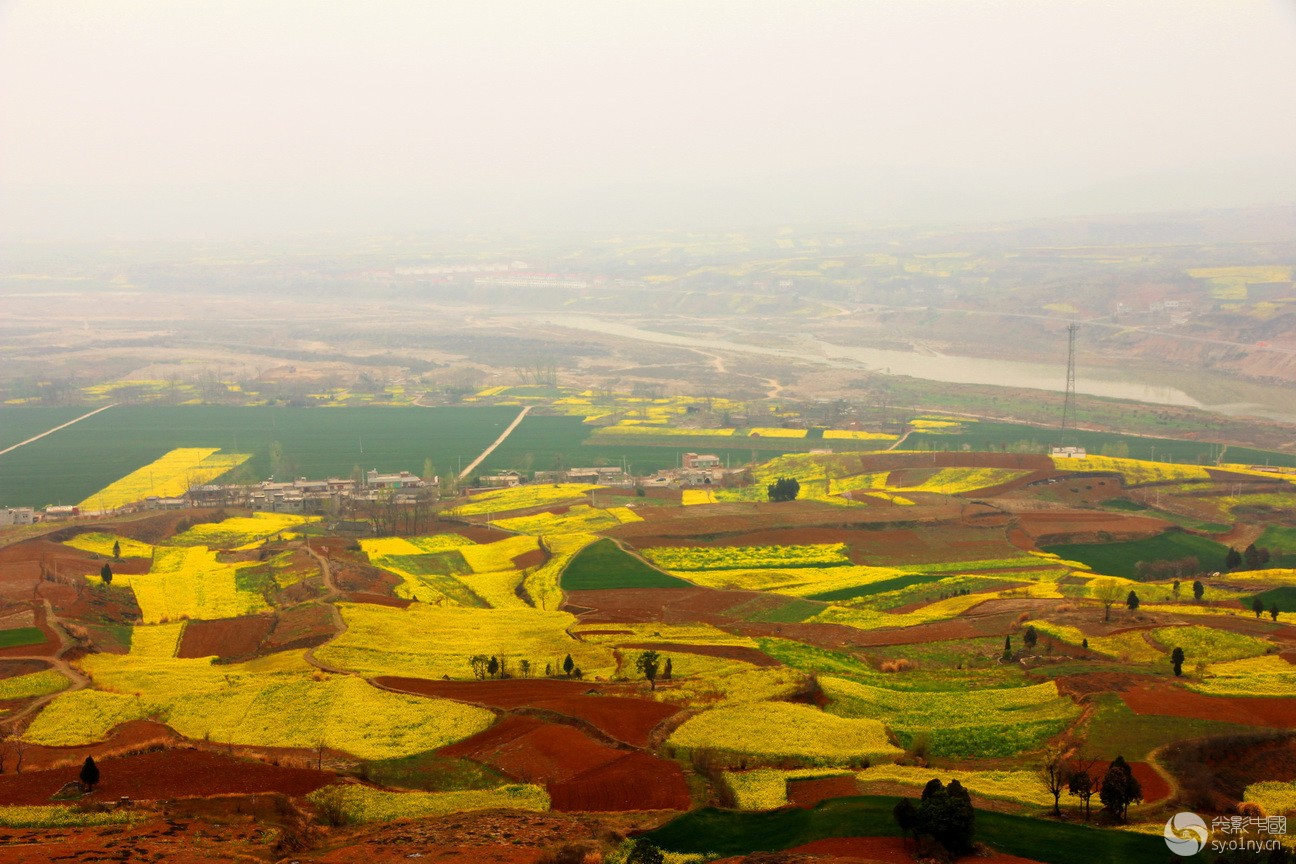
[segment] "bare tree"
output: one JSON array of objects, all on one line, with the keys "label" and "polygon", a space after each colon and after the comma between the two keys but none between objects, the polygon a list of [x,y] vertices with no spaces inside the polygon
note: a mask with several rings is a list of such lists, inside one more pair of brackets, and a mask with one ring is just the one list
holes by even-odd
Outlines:
[{"label": "bare tree", "polygon": [[1063,749],[1057,748],[1049,748],[1044,754],[1037,768],[1037,774],[1043,783],[1046,789],[1054,798],[1055,817],[1061,817],[1059,802],[1061,794],[1067,789],[1073,770],[1066,760]]}]

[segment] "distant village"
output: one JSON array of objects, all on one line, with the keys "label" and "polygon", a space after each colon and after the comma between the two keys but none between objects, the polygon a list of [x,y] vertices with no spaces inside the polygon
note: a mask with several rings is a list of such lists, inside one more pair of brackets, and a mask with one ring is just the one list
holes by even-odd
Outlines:
[{"label": "distant village", "polygon": [[[253,484],[207,484],[195,486],[181,497],[148,496],[139,503],[113,511],[176,510],[191,507],[235,507],[260,511],[324,516],[343,514],[378,504],[409,505],[433,503],[442,500],[443,486],[440,476],[425,478],[407,471],[385,474],[374,468],[357,477],[277,481],[272,479]],[[480,476],[470,485],[445,484],[446,497],[528,484],[572,483],[593,484],[616,488],[689,488],[738,485],[745,481],[746,468],[725,469],[720,458],[713,454],[685,453],[679,467],[637,476],[626,472],[622,466],[577,467],[564,470],[532,472],[531,476],[511,470]],[[68,520],[99,511],[83,511],[78,506],[52,505],[42,509],[23,507],[12,508],[0,507],[0,527]]]}]

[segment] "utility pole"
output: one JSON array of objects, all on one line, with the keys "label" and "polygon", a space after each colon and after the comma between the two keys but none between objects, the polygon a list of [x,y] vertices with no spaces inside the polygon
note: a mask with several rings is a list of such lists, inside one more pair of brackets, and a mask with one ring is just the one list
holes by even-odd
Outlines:
[{"label": "utility pole", "polygon": [[1066,379],[1066,387],[1061,428],[1064,434],[1069,430],[1075,431],[1075,348],[1076,334],[1079,328],[1078,324],[1073,322],[1067,327],[1068,337],[1068,357]]}]

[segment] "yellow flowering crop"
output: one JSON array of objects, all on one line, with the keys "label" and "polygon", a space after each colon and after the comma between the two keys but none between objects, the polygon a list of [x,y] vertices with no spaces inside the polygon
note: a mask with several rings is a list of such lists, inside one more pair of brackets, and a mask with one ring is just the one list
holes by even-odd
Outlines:
[{"label": "yellow flowering crop", "polygon": [[602,488],[596,484],[565,483],[561,484],[526,485],[475,494],[468,502],[453,509],[451,513],[458,516],[478,515],[544,506],[583,497],[592,490]]},{"label": "yellow flowering crop", "polygon": [[989,599],[989,594],[969,594],[961,596],[955,596],[928,604],[912,612],[900,613],[878,612],[874,610],[833,605],[806,621],[812,623],[834,623],[864,629],[875,629],[889,627],[903,627],[950,619]]},{"label": "yellow flowering crop", "polygon": [[681,502],[683,506],[691,506],[717,503],[716,495],[713,490],[707,489],[686,489],[682,491]]},{"label": "yellow flowering crop", "polygon": [[920,485],[908,487],[887,487],[906,492],[929,492],[950,495],[961,494],[999,485],[1029,474],[1027,470],[995,468],[942,468]]},{"label": "yellow flowering crop", "polygon": [[488,573],[514,569],[513,558],[537,550],[539,547],[534,537],[522,535],[512,536],[501,535],[501,540],[486,544],[463,546],[457,549],[474,573]]},{"label": "yellow flowering crop", "polygon": [[115,810],[104,812],[85,811],[70,806],[51,805],[47,806],[0,806],[0,826],[12,828],[43,828],[90,827],[121,824],[133,822],[139,816],[128,810]]},{"label": "yellow flowering crop", "polygon": [[1296,811],[1296,782],[1267,781],[1248,785],[1244,791],[1243,800],[1259,804],[1268,815],[1282,815]]},{"label": "yellow flowering crop", "polygon": [[[581,625],[572,629],[573,634],[585,640],[603,642],[668,642],[707,645],[757,647],[757,643],[749,637],[733,634],[708,624],[700,623],[688,623],[674,624],[658,622],[642,623],[619,623],[614,626],[603,624]],[[605,631],[612,630],[629,631],[629,634],[608,635]]]},{"label": "yellow flowering crop", "polygon": [[839,764],[861,759],[879,759],[897,755],[902,751],[888,742],[884,725],[876,720],[843,718],[826,714],[811,706],[781,702],[760,702],[723,707],[700,713],[682,724],[671,736],[670,743],[679,747],[694,749],[704,748],[768,758],[794,757],[820,764]]},{"label": "yellow flowering crop", "polygon": [[364,604],[340,603],[339,607],[349,630],[315,652],[321,661],[368,676],[379,675],[466,679],[473,676],[468,660],[475,654],[503,656],[516,668],[516,662],[527,658],[534,668],[543,669],[548,662],[559,668],[568,653],[587,676],[610,674],[616,665],[609,648],[573,639],[565,630],[577,621],[566,612],[546,612],[531,608],[505,609],[474,609],[416,604],[404,609]]},{"label": "yellow flowering crop", "polygon": [[792,429],[777,427],[754,427],[746,430],[746,434],[750,437],[793,438],[805,438],[807,434],[807,430],[803,429]]},{"label": "yellow flowering crop", "polygon": [[569,508],[566,513],[557,514],[546,511],[525,516],[495,520],[494,524],[506,529],[527,534],[544,535],[571,533],[597,533],[625,523],[643,521],[634,511],[624,507],[602,509],[583,504],[578,504]]},{"label": "yellow flowering crop", "polygon": [[493,713],[449,700],[424,698],[380,690],[352,676],[327,676],[318,681],[303,652],[288,652],[239,664],[214,664],[211,659],[152,658],[101,654],[86,657],[80,662],[101,690],[83,690],[59,696],[38,715],[25,734],[28,741],[45,744],[85,744],[102,739],[113,726],[130,719],[155,716],[185,736],[255,746],[312,747],[322,743],[364,759],[392,758],[429,750],[473,734],[491,725]]},{"label": "yellow flowering crop", "polygon": [[550,556],[550,560],[540,567],[528,572],[523,582],[523,588],[536,608],[542,610],[556,610],[563,604],[563,593],[560,587],[561,574],[573,557],[590,544],[599,539],[597,535],[581,533],[556,535],[544,538],[544,544]]},{"label": "yellow flowering crop", "polygon": [[70,540],[65,541],[64,545],[105,556],[110,557],[115,543],[119,546],[121,557],[151,558],[153,554],[153,547],[149,544],[127,538],[105,533],[88,533],[78,535]]},{"label": "yellow flowering crop", "polygon": [[[140,575],[118,574],[114,576],[113,586],[121,585],[132,588],[146,624],[185,618],[208,619],[234,617],[269,609],[260,593],[239,590],[236,579],[236,570],[256,564],[230,565],[217,562],[215,553],[202,546],[184,548],[156,546],[150,573]],[[86,577],[97,581],[100,577],[96,574]]]},{"label": "yellow flowering crop", "polygon": [[1081,459],[1062,457],[1051,457],[1057,470],[1078,471],[1111,471],[1121,474],[1127,487],[1158,482],[1193,480],[1209,480],[1210,476],[1205,466],[1147,461],[1134,459],[1091,455]]},{"label": "yellow flowering crop", "polygon": [[1205,626],[1161,627],[1150,634],[1159,642],[1169,649],[1180,647],[1192,662],[1205,661],[1209,663],[1225,662],[1266,654],[1274,645],[1266,640]]},{"label": "yellow flowering crop", "polygon": [[889,441],[898,440],[899,436],[888,433],[854,430],[824,430],[823,438],[829,440],[884,440]]},{"label": "yellow flowering crop", "polygon": [[205,546],[210,548],[229,549],[250,544],[256,544],[276,534],[301,525],[319,521],[319,517],[278,513],[258,512],[249,517],[231,517],[216,523],[198,523],[172,538],[169,545],[178,546]]},{"label": "yellow flowering crop", "polygon": [[382,790],[357,784],[347,784],[317,790],[307,796],[310,801],[323,801],[338,795],[344,813],[350,822],[361,823],[441,816],[453,813],[490,809],[525,810],[543,812],[549,810],[549,797],[543,787],[525,784],[512,784],[484,790],[471,790],[444,792],[401,792]]},{"label": "yellow flowering crop", "polygon": [[186,623],[177,621],[176,623],[134,626],[131,631],[130,655],[141,657],[164,658],[174,657]]},{"label": "yellow flowering crop", "polygon": [[399,555],[416,555],[423,554],[433,550],[426,550],[412,541],[419,538],[380,537],[382,538],[362,538],[359,542],[362,549],[371,560],[380,557]]},{"label": "yellow flowering crop", "polygon": [[78,505],[84,510],[108,510],[141,501],[150,496],[175,497],[185,494],[192,486],[208,483],[242,464],[250,458],[250,454],[218,454],[218,448],[181,448],[173,450],[89,496]]},{"label": "yellow flowering crop", "polygon": [[750,770],[725,772],[723,780],[733,794],[736,805],[740,810],[772,810],[787,806],[787,781],[795,779],[805,779],[848,775],[849,770],[817,768],[784,770],[768,768],[760,768]]},{"label": "yellow flowering crop", "polygon": [[671,547],[657,547],[644,550],[645,557],[658,567],[670,571],[725,570],[756,568],[818,567],[849,564],[845,543],[765,546]]},{"label": "yellow flowering crop", "polygon": [[950,420],[929,419],[923,418],[918,418],[909,421],[909,425],[915,429],[927,431],[936,430],[946,430],[962,426],[961,422]]},{"label": "yellow flowering crop", "polygon": [[647,427],[636,424],[627,424],[623,422],[616,425],[604,427],[598,430],[596,437],[611,436],[642,435],[684,437],[727,437],[735,435],[735,428],[691,428],[669,427]]},{"label": "yellow flowering crop", "polygon": [[0,680],[0,700],[16,700],[44,696],[61,691],[69,685],[68,679],[57,671],[51,669]]},{"label": "yellow flowering crop", "polygon": [[[1211,664],[1203,681],[1185,681],[1189,688],[1208,695],[1231,696],[1289,696],[1296,691],[1296,666],[1276,655],[1264,656]],[[1190,655],[1185,658],[1190,665],[1194,660]]]},{"label": "yellow flowering crop", "polygon": [[819,679],[824,691],[832,700],[828,709],[832,713],[850,717],[868,717],[880,719],[906,739],[923,732],[930,736],[933,750],[944,755],[1008,755],[1037,746],[1040,741],[1060,731],[1081,712],[1071,700],[1061,697],[1054,682],[1016,688],[975,689],[947,692],[896,690],[826,676]]},{"label": "yellow flowering crop", "polygon": [[723,705],[755,703],[786,698],[805,688],[806,676],[796,670],[785,667],[755,667],[735,662],[725,671],[713,669],[707,674],[673,680],[669,687],[659,687],[653,695],[656,700],[693,708],[705,705]]},{"label": "yellow flowering crop", "polygon": [[945,783],[957,779],[971,794],[986,798],[1011,801],[1043,807],[1053,807],[1053,798],[1046,790],[1037,773],[1030,771],[968,771],[883,764],[860,771],[856,776],[862,782],[883,782],[901,784],[920,789],[934,777]]}]

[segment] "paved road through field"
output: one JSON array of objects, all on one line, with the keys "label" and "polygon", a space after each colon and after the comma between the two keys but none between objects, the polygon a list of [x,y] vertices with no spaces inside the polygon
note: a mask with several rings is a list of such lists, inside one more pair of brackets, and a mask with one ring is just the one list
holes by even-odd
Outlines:
[{"label": "paved road through field", "polygon": [[87,413],[63,424],[55,427],[2,450],[0,450],[0,455],[6,454],[21,447],[47,436],[117,405],[119,403],[112,403]]},{"label": "paved road through field", "polygon": [[462,479],[470,475],[472,471],[490,455],[498,446],[504,442],[507,438],[522,421],[529,412],[533,406],[524,406],[519,414],[497,439],[472,462],[459,473],[458,478]]}]

